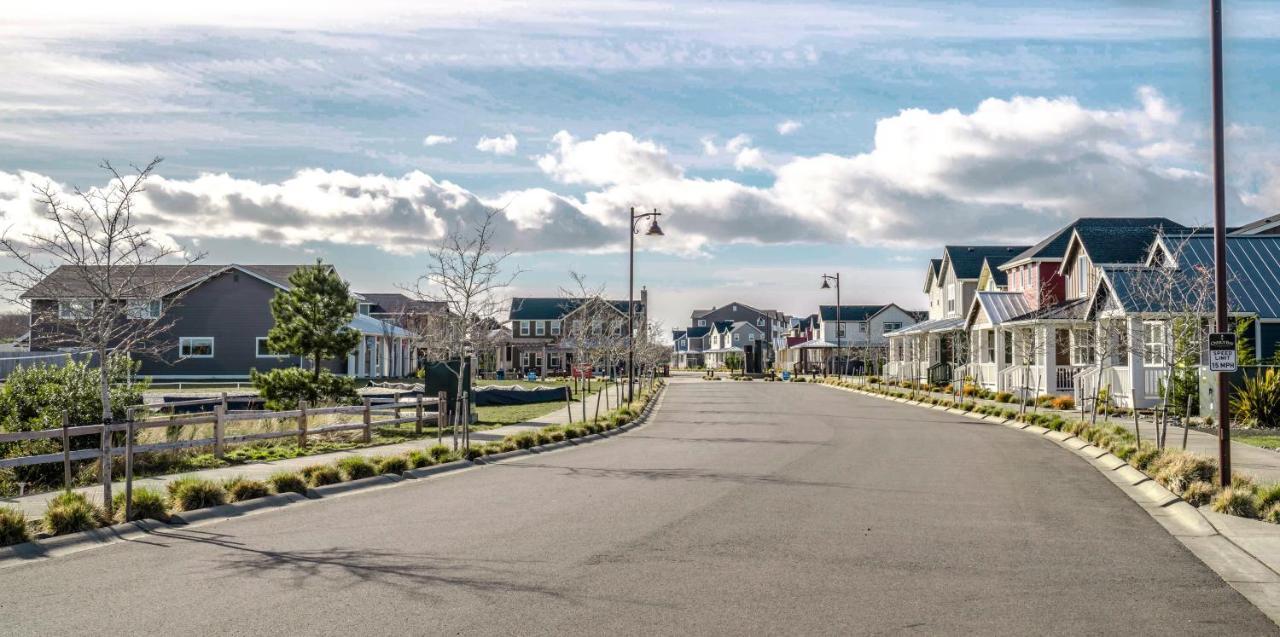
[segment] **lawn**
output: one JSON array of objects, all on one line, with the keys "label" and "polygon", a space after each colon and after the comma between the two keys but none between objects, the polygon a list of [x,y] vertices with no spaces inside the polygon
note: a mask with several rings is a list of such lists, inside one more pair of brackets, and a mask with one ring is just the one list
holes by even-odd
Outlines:
[{"label": "lawn", "polygon": [[1250,445],[1271,450],[1280,450],[1280,432],[1270,430],[1258,429],[1232,429],[1231,434],[1232,441]]},{"label": "lawn", "polygon": [[[565,403],[562,401],[521,405],[476,407],[479,426],[502,426],[521,423],[546,416],[556,411],[565,409]],[[526,381],[482,381],[481,385],[514,385],[548,387],[563,387],[568,383],[565,379],[530,383]],[[590,391],[586,396],[593,396],[605,384],[601,381],[593,380],[590,384]],[[581,401],[575,401],[575,418],[581,408]],[[589,411],[594,406],[588,406]]]}]

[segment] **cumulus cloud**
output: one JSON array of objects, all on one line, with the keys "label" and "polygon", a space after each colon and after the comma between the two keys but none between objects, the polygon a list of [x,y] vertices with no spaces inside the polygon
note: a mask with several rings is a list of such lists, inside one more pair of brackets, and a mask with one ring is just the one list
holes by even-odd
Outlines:
[{"label": "cumulus cloud", "polygon": [[423,140],[422,144],[429,147],[432,146],[451,144],[456,141],[456,137],[434,134],[426,136]]},{"label": "cumulus cloud", "polygon": [[788,119],[781,122],[775,127],[779,135],[788,135],[796,131],[802,127],[802,123],[795,120]]},{"label": "cumulus cloud", "polygon": [[718,156],[719,150],[715,143],[715,139],[714,136],[703,136],[700,140],[703,155],[708,156]]},{"label": "cumulus cloud", "polygon": [[621,183],[641,183],[679,177],[682,171],[670,162],[666,148],[651,141],[640,141],[629,133],[615,131],[601,134],[589,140],[578,141],[569,132],[561,130],[552,137],[553,151],[538,158],[537,164],[546,173],[558,181],[571,184],[606,185]]},{"label": "cumulus cloud", "polygon": [[[240,238],[287,245],[328,242],[375,246],[389,252],[412,253],[426,249],[434,239],[491,208],[501,208],[505,244],[518,250],[616,249],[625,244],[628,207],[662,209],[667,236],[653,248],[696,253],[715,243],[853,242],[870,245],[931,246],[950,241],[1027,241],[1078,216],[1168,216],[1192,222],[1203,217],[1210,182],[1185,155],[1187,131],[1178,111],[1154,90],[1142,89],[1132,109],[1089,109],[1071,98],[1020,97],[983,100],[973,111],[908,109],[877,122],[872,148],[857,154],[795,157],[770,167],[744,134],[729,140],[723,147],[741,170],[770,170],[772,183],[752,186],[730,179],[708,179],[686,174],[659,144],[618,130],[580,139],[562,130],[535,163],[553,181],[587,187],[575,197],[536,187],[483,198],[459,185],[415,171],[402,176],[356,175],[340,171],[303,170],[275,184],[216,174],[185,180],[158,179],[147,191],[138,216],[159,231],[181,238]],[[0,211],[11,225],[31,216],[31,185],[44,179],[37,174],[0,172]],[[1245,206],[1280,206],[1280,187],[1269,184],[1244,200]]]},{"label": "cumulus cloud", "polygon": [[500,137],[488,137],[482,136],[475,146],[476,150],[492,153],[496,155],[514,155],[518,146],[518,140],[512,133],[508,133]]}]

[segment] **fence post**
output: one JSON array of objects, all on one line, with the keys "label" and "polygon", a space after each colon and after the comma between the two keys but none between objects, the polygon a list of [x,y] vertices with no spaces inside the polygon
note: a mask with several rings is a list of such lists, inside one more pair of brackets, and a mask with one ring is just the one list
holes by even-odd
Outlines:
[{"label": "fence post", "polygon": [[102,481],[104,502],[103,507],[109,516],[112,512],[112,445],[110,423],[105,421],[102,425],[100,473]]},{"label": "fence post", "polygon": [[416,397],[415,412],[415,435],[421,435],[423,427],[423,408],[422,395],[420,394]]},{"label": "fence post", "polygon": [[437,444],[442,444],[442,437],[443,429],[447,427],[448,423],[448,405],[447,392],[443,391],[438,391],[437,413]]},{"label": "fence post", "polygon": [[464,391],[462,395],[463,402],[461,411],[463,432],[464,449],[470,449],[470,432],[469,428],[470,420],[470,408],[468,392]]},{"label": "fence post", "polygon": [[299,403],[298,430],[299,430],[297,443],[300,448],[305,448],[307,443],[308,417],[307,411],[309,406],[307,400],[301,400]]},{"label": "fence post", "polygon": [[215,414],[214,433],[214,454],[216,458],[221,459],[224,457],[224,445],[225,423],[226,408],[225,403],[215,405],[214,410]]},{"label": "fence post", "polygon": [[[569,423],[572,425],[573,421],[571,399],[571,392],[570,388],[567,384],[564,389],[566,404],[566,409],[568,413],[569,419]],[[585,393],[584,395],[584,409],[585,407]]]},{"label": "fence post", "polygon": [[131,406],[127,411],[126,421],[125,460],[125,515],[124,520],[127,522],[132,521],[133,513],[132,495],[133,469],[134,427],[135,409]]},{"label": "fence post", "polygon": [[69,414],[64,410],[61,415],[63,455],[64,475],[64,486],[65,490],[70,491],[72,487],[72,481],[69,442]]},{"label": "fence post", "polygon": [[225,414],[228,409],[228,405],[227,394],[224,390],[220,395],[221,402],[220,403]]},{"label": "fence post", "polygon": [[371,442],[371,399],[365,396],[363,403],[363,431],[362,440],[365,444]]}]

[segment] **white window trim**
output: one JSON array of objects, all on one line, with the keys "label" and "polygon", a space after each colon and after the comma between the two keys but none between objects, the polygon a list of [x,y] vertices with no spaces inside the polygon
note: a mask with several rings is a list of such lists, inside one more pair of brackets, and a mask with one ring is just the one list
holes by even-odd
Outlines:
[{"label": "white window trim", "polygon": [[262,354],[258,343],[264,343],[267,339],[267,337],[255,337],[255,357],[263,359],[281,359],[287,357],[287,354]]},{"label": "white window trim", "polygon": [[535,325],[535,336],[546,336],[546,323],[543,321],[537,321]]},{"label": "white window trim", "polygon": [[[216,341],[215,337],[207,336],[197,336],[195,337],[179,337],[179,348],[178,350],[180,359],[199,359],[214,358],[216,354]],[[206,355],[191,355],[183,356],[182,353],[184,344],[199,340],[209,340],[209,345],[210,353]]]},{"label": "white window trim", "polygon": [[[90,298],[71,298],[67,299],[58,299],[58,315],[59,319],[68,320],[83,320],[92,316],[94,303],[94,299]],[[72,308],[73,304],[88,302],[87,312],[81,315],[77,315],[76,310]]]},{"label": "white window trim", "polygon": [[561,334],[562,324],[561,320],[555,320],[551,322],[550,331],[550,335],[557,336]]},{"label": "white window trim", "polygon": [[530,330],[529,321],[520,321],[519,332],[520,336],[529,336]]}]

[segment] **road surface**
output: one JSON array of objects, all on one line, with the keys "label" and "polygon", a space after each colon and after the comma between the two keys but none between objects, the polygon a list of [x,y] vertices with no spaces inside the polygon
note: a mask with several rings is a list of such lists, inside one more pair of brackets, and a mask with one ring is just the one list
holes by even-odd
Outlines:
[{"label": "road surface", "polygon": [[187,529],[0,570],[0,634],[188,634],[287,635],[550,634],[615,635],[690,634],[1276,634],[1276,626],[1213,574],[1090,465],[1043,439],[995,425],[802,383],[674,382],[651,424],[611,440],[436,478]]}]

